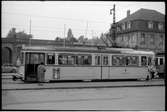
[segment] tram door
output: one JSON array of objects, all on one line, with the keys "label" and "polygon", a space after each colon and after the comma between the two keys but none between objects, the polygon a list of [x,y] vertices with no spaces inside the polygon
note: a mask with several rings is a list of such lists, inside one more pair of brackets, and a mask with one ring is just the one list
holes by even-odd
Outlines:
[{"label": "tram door", "polygon": [[44,63],[45,61],[45,54],[43,53],[33,53],[29,52],[31,53],[26,53],[25,58],[25,81],[37,81],[37,69],[38,65],[42,62]]}]

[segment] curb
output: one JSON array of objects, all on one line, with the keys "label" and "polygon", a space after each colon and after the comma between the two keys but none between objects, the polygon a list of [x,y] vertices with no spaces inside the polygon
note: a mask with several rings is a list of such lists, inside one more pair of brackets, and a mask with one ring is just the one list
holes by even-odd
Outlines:
[{"label": "curb", "polygon": [[128,87],[144,87],[159,86],[166,86],[163,84],[156,84],[154,85],[132,85],[118,86],[91,86],[77,87],[48,87],[44,88],[46,87],[32,88],[22,88],[8,89],[1,89],[5,91],[10,90],[37,90],[52,89],[85,89],[100,88],[113,88]]}]

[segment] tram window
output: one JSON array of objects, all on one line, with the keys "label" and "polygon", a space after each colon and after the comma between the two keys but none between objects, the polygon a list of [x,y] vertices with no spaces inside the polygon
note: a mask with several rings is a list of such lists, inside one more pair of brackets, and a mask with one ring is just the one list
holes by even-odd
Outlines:
[{"label": "tram window", "polygon": [[75,56],[75,64],[78,65],[79,64],[78,61],[79,63],[78,56]]},{"label": "tram window", "polygon": [[39,54],[39,60],[38,65],[40,63],[44,63],[45,65],[45,60],[44,62],[45,59],[44,54]]},{"label": "tram window", "polygon": [[116,56],[112,56],[112,65],[115,66],[124,66],[125,65],[123,56],[117,56],[119,55]]},{"label": "tram window", "polygon": [[141,64],[142,66],[146,66],[147,64],[147,57],[145,56],[141,56]]},{"label": "tram window", "polygon": [[83,65],[84,61],[84,56],[78,56],[78,65]]},{"label": "tram window", "polygon": [[39,58],[38,54],[31,54],[30,60],[30,64],[39,64]]},{"label": "tram window", "polygon": [[101,62],[100,57],[101,56],[95,56],[95,65],[100,65],[101,64],[100,60]]},{"label": "tram window", "polygon": [[88,56],[78,55],[80,56],[75,55],[71,55],[65,54],[67,55],[59,55],[58,58],[58,62],[61,66],[61,64],[64,65],[90,65],[92,60],[91,56],[87,55]]},{"label": "tram window", "polygon": [[24,64],[40,64],[42,61],[44,64],[44,58],[45,60],[44,55],[45,54],[33,53],[30,53],[26,54],[26,56],[25,62],[27,62]]},{"label": "tram window", "polygon": [[55,64],[55,55],[53,54],[47,54],[47,64]]},{"label": "tram window", "polygon": [[58,56],[58,64],[60,64],[61,66],[62,62],[62,56],[60,56],[62,55]]},{"label": "tram window", "polygon": [[160,58],[160,65],[163,65],[163,58]]},{"label": "tram window", "polygon": [[136,56],[127,56],[126,59],[126,65],[133,66],[137,66],[138,64],[138,57]]},{"label": "tram window", "polygon": [[73,56],[68,56],[68,63],[67,61],[68,65],[73,65],[75,61],[75,57]]},{"label": "tram window", "polygon": [[92,56],[84,56],[84,65],[90,65],[92,60],[91,57]]},{"label": "tram window", "polygon": [[58,58],[58,63],[61,65],[67,65],[68,63],[68,56],[66,55],[59,55]]},{"label": "tram window", "polygon": [[148,65],[151,65],[152,61],[152,58],[150,57],[148,57]]},{"label": "tram window", "polygon": [[158,63],[158,58],[155,58],[155,64],[157,67]]},{"label": "tram window", "polygon": [[108,65],[108,56],[103,56],[103,65]]},{"label": "tram window", "polygon": [[136,65],[137,66],[139,62],[139,60],[138,56],[132,56],[131,64],[134,65]]},{"label": "tram window", "polygon": [[81,65],[91,65],[92,58],[90,57],[92,56],[78,56],[78,64]]}]

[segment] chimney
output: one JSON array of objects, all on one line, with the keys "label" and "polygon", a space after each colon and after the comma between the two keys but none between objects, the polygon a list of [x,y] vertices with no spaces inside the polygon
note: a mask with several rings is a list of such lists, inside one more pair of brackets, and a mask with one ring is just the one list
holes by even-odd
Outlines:
[{"label": "chimney", "polygon": [[130,15],[130,10],[127,10],[127,17],[131,16]]}]

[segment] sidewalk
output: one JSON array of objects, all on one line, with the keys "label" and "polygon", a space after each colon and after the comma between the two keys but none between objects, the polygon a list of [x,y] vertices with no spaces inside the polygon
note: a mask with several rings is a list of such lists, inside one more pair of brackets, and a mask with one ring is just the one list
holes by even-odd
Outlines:
[{"label": "sidewalk", "polygon": [[44,83],[44,85],[42,86],[40,86],[36,83],[22,83],[24,82],[9,84],[2,84],[2,90],[31,90],[48,89],[74,89],[91,88],[104,88],[121,87],[139,87],[156,86],[165,86],[164,80],[162,79],[152,79],[154,80],[146,81],[124,81],[114,82],[116,81],[112,82],[70,82],[48,83]]}]

